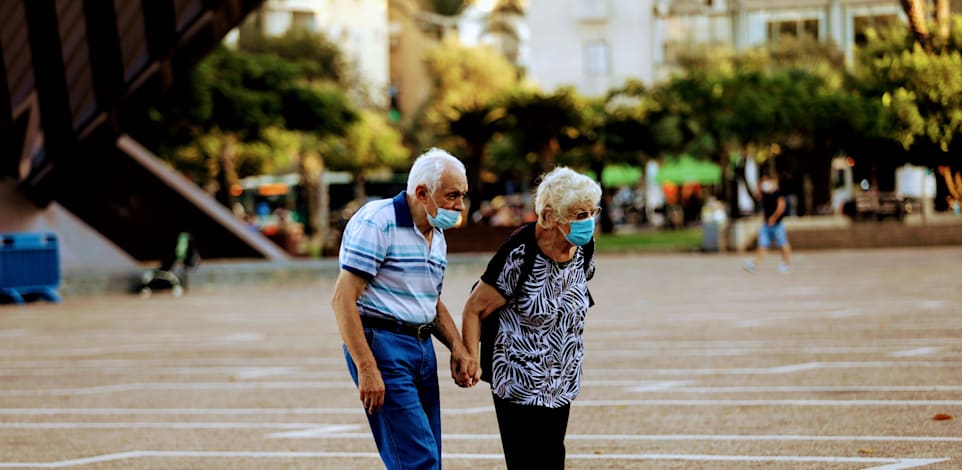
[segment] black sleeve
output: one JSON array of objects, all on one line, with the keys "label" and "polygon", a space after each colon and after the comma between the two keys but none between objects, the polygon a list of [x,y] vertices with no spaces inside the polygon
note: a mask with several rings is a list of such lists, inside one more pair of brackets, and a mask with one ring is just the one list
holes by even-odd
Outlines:
[{"label": "black sleeve", "polygon": [[481,280],[495,288],[505,299],[510,299],[513,294],[517,280],[523,267],[526,241],[534,238],[534,225],[531,223],[522,227],[511,235],[499,248],[495,255],[490,259],[486,269],[482,275]]}]

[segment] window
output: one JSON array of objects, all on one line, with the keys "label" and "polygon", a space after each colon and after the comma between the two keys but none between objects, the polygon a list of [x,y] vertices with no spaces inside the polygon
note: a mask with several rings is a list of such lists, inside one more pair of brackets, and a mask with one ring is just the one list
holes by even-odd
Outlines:
[{"label": "window", "polygon": [[313,11],[291,11],[291,29],[293,30],[314,32],[316,30],[315,15]]},{"label": "window", "polygon": [[579,20],[584,21],[601,21],[607,19],[608,13],[607,0],[576,0],[574,4],[574,17]]},{"label": "window", "polygon": [[818,40],[819,36],[819,23],[818,19],[799,19],[797,20],[769,21],[767,25],[767,37],[770,42],[777,42],[782,38],[796,38],[807,37]]},{"label": "window", "polygon": [[586,74],[591,77],[607,76],[609,67],[608,60],[608,50],[606,42],[602,40],[588,41],[584,46],[584,62]]},{"label": "window", "polygon": [[867,31],[871,28],[876,30],[876,31],[894,26],[898,23],[898,17],[894,14],[888,14],[884,15],[878,15],[856,16],[854,19],[854,40],[856,45],[863,46],[867,43]]}]

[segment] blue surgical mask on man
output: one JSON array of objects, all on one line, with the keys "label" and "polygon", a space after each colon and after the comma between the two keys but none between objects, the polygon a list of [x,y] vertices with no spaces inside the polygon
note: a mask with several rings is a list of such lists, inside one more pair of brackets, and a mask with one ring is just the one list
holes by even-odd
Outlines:
[{"label": "blue surgical mask on man", "polygon": [[442,208],[437,203],[432,197],[431,199],[435,204],[438,209],[438,216],[432,216],[429,212],[427,213],[428,223],[432,226],[443,230],[453,228],[457,223],[461,214],[460,211]]},{"label": "blue surgical mask on man", "polygon": [[575,220],[569,221],[570,232],[564,236],[572,245],[582,246],[588,243],[591,239],[595,230],[595,221],[593,217],[582,220]]}]

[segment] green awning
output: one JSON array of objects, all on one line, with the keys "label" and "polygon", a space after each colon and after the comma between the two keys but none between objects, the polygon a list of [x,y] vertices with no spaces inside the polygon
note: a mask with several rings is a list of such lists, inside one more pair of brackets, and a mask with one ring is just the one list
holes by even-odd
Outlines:
[{"label": "green awning", "polygon": [[676,184],[692,183],[709,184],[718,184],[721,180],[721,170],[719,166],[712,162],[704,160],[699,160],[687,155],[675,158],[669,158],[660,166],[655,180],[661,183],[670,182]]},{"label": "green awning", "polygon": [[643,170],[638,167],[626,165],[613,164],[615,165],[606,165],[602,174],[602,182],[604,186],[610,188],[627,186],[632,187],[643,178]]}]

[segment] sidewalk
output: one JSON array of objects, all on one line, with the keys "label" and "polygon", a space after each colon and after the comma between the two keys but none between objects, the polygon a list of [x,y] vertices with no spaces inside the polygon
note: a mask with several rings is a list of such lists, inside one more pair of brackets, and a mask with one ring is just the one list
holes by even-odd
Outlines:
[{"label": "sidewalk", "polygon": [[[577,470],[706,468],[714,470],[883,469],[958,470],[962,464],[962,336],[960,273],[962,247],[800,251],[791,274],[780,275],[772,258],[755,275],[742,272],[738,254],[597,254],[597,273],[589,284],[597,304],[589,310],[585,330],[585,363],[581,395],[573,402],[566,440],[568,467]],[[244,276],[261,276],[262,263],[207,263],[210,276],[229,276],[237,282],[204,284],[180,298],[160,294],[145,300],[126,293],[64,298],[63,302],[0,307],[0,468],[150,469],[197,468],[214,470],[313,469],[365,470],[382,467],[353,383],[347,373],[341,340],[330,306],[336,268],[332,259],[289,266],[288,277],[271,283],[239,284]],[[449,470],[504,469],[497,423],[487,383],[464,391],[450,381],[448,349],[435,340],[442,406],[444,467]],[[458,325],[468,291],[479,276],[486,256],[453,256],[442,296]]]}]

